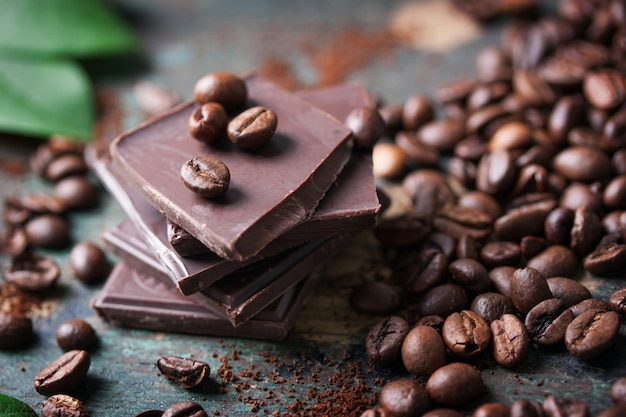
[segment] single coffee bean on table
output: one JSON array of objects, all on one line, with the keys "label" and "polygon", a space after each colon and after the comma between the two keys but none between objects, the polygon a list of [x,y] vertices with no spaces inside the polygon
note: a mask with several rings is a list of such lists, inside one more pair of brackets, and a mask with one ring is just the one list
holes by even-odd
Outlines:
[{"label": "single coffee bean on table", "polygon": [[91,361],[89,353],[83,350],[72,350],[65,353],[47,366],[34,377],[34,389],[41,394],[50,396],[56,394],[70,394],[81,386],[89,369]]},{"label": "single coffee bean on table", "polygon": [[509,407],[501,403],[485,403],[480,406],[474,410],[472,417],[509,417],[510,412]]},{"label": "single coffee bean on table", "polygon": [[92,284],[100,282],[108,276],[111,266],[103,249],[93,242],[84,241],[75,245],[70,252],[70,266],[76,278],[85,283]]},{"label": "single coffee bean on table", "polygon": [[180,176],[184,185],[193,192],[205,198],[215,198],[221,196],[228,190],[230,183],[230,172],[227,166],[219,159],[208,156],[199,156],[186,161],[181,168]]},{"label": "single coffee bean on table", "polygon": [[162,375],[167,379],[172,381],[179,385],[183,388],[188,389],[195,388],[207,383],[210,377],[210,366],[205,362],[197,360],[175,356],[163,356],[157,360],[157,366]]}]

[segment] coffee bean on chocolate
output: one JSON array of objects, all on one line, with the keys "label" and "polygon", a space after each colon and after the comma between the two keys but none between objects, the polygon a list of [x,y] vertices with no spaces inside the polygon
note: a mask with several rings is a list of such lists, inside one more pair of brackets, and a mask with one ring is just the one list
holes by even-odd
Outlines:
[{"label": "coffee bean on chocolate", "polygon": [[256,106],[246,110],[234,117],[227,125],[227,134],[230,140],[238,147],[244,149],[257,149],[267,144],[274,134],[278,124],[278,119],[276,113],[270,109],[260,106]]},{"label": "coffee bean on chocolate", "polygon": [[58,327],[55,335],[57,343],[64,351],[74,350],[87,350],[94,346],[97,341],[97,336],[92,326],[83,319],[70,319],[65,321]]},{"label": "coffee bean on chocolate", "polygon": [[611,293],[609,300],[610,307],[618,313],[622,314],[626,314],[626,287],[621,287],[623,288],[618,289]]},{"label": "coffee bean on chocolate", "polygon": [[550,395],[543,401],[543,409],[547,417],[569,416],[576,417],[582,417],[589,416],[589,411],[587,403],[580,398],[572,397],[557,397]]},{"label": "coffee bean on chocolate", "polygon": [[209,380],[210,374],[210,368],[208,364],[202,361],[174,356],[162,356],[157,361],[157,367],[163,376],[167,379],[186,389],[198,387],[204,384]]},{"label": "coffee bean on chocolate", "polygon": [[392,285],[381,281],[367,281],[354,288],[350,296],[350,305],[356,310],[363,313],[377,315],[385,315],[392,314],[400,308],[402,303],[402,297],[400,292]]},{"label": "coffee bean on chocolate", "polygon": [[443,366],[436,370],[429,378],[426,385],[426,389],[431,399],[444,406],[457,407],[477,398],[484,391],[484,385],[482,377],[479,371],[470,365],[456,362]]},{"label": "coffee bean on chocolate", "polygon": [[47,366],[34,377],[34,387],[36,391],[43,395],[68,394],[80,387],[84,380],[89,368],[91,362],[89,352],[82,350],[72,350],[65,353]]},{"label": "coffee bean on chocolate", "polygon": [[445,277],[448,270],[448,263],[444,253],[437,249],[433,248],[424,248],[419,251],[417,255],[406,268],[403,275],[404,288],[410,293],[416,295],[422,294],[429,289],[441,283]]},{"label": "coffee bean on chocolate", "polygon": [[386,417],[408,417],[421,415],[431,407],[427,391],[417,381],[406,379],[401,379],[389,382],[381,390],[379,399],[380,405]]},{"label": "coffee bean on chocolate", "polygon": [[448,316],[445,321],[442,330],[442,337],[447,347],[454,355],[464,358],[470,358],[481,354],[488,346],[491,340],[491,332],[488,323],[479,315],[475,312],[470,310],[464,310],[458,313],[453,313]]},{"label": "coffee bean on chocolate", "polygon": [[22,290],[40,292],[49,288],[57,282],[61,272],[60,268],[52,257],[41,255],[31,252],[26,252],[17,256],[13,257],[10,268],[4,274],[4,279]]},{"label": "coffee bean on chocolate", "polygon": [[85,176],[72,176],[61,180],[55,185],[54,192],[54,196],[61,204],[64,210],[84,210],[91,209],[97,206],[100,201],[100,192],[98,187]]},{"label": "coffee bean on chocolate", "polygon": [[569,324],[574,318],[572,311],[568,309],[566,305],[562,300],[556,298],[552,298],[543,301],[534,306],[528,313],[525,318],[525,326],[531,339],[537,344],[545,346],[554,346],[561,343],[564,339],[566,329]]},{"label": "coffee bean on chocolate", "polygon": [[55,158],[47,165],[44,176],[47,179],[51,181],[56,182],[66,177],[76,175],[85,175],[88,171],[88,167],[82,154],[77,154],[71,153],[69,154],[64,154]]},{"label": "coffee bean on chocolate", "polygon": [[193,89],[195,101],[201,104],[212,102],[216,102],[220,104],[228,111],[242,107],[245,103],[247,99],[247,88],[245,82],[240,78],[232,74],[223,72],[214,72],[201,77],[195,84]]},{"label": "coffee bean on chocolate", "polygon": [[227,166],[220,160],[216,158],[208,156],[200,156],[191,159],[184,163],[180,172],[180,176],[184,185],[196,194],[206,198],[214,198],[222,195],[228,190],[230,183],[230,172]]},{"label": "coffee bean on chocolate", "polygon": [[523,323],[516,315],[507,313],[502,315],[499,319],[493,320],[490,324],[490,329],[492,333],[492,349],[494,360],[499,364],[508,368],[515,367],[526,357],[530,341],[527,331]]},{"label": "coffee bean on chocolate", "polygon": [[418,305],[418,310],[421,316],[437,315],[445,318],[452,313],[460,311],[469,307],[469,303],[466,290],[462,286],[455,284],[441,284],[430,289],[419,298]]},{"label": "coffee bean on chocolate", "polygon": [[487,242],[480,250],[480,257],[485,265],[489,267],[504,266],[508,265],[512,266],[516,266],[521,259],[522,254],[520,245],[514,242],[504,241]]},{"label": "coffee bean on chocolate", "polygon": [[405,130],[417,130],[426,123],[430,122],[434,117],[434,111],[432,105],[427,97],[420,95],[416,95],[408,98],[404,105],[402,115],[402,124]]},{"label": "coffee bean on chocolate", "polygon": [[401,317],[395,316],[389,316],[376,324],[371,328],[367,336],[365,345],[370,365],[377,366],[383,365],[387,366],[392,365],[401,359],[401,351],[403,342],[410,329],[407,321]]},{"label": "coffee bean on chocolate", "polygon": [[68,222],[63,218],[57,215],[51,214],[42,214],[30,220],[25,224],[24,229],[29,242],[33,245],[41,248],[50,249],[61,249],[65,248],[71,243],[70,228]]},{"label": "coffee bean on chocolate", "polygon": [[84,283],[91,284],[102,281],[107,276],[110,271],[110,264],[104,251],[97,245],[91,242],[84,241],[75,245],[70,252],[70,266],[75,277]]},{"label": "coffee bean on chocolate", "polygon": [[510,410],[507,406],[501,403],[485,403],[477,408],[472,415],[472,417],[509,417]]},{"label": "coffee bean on chocolate", "polygon": [[488,271],[485,266],[475,259],[463,258],[454,261],[447,267],[453,280],[471,293],[478,294],[487,291],[490,287],[491,283],[489,279]]},{"label": "coffee bean on chocolate", "polygon": [[445,346],[442,338],[438,331],[429,326],[416,326],[406,335],[402,344],[401,353],[402,361],[407,371],[414,375],[423,376],[428,376],[446,363],[446,355]]},{"label": "coffee bean on chocolate", "polygon": [[571,249],[560,245],[554,245],[547,248],[527,262],[527,266],[537,270],[545,277],[561,276],[571,278],[574,276],[579,266],[579,261],[578,259]]},{"label": "coffee bean on chocolate", "polygon": [[487,323],[491,323],[492,321],[500,318],[504,314],[514,314],[514,307],[510,298],[502,294],[493,292],[486,292],[476,296],[471,302],[470,309],[482,317]]},{"label": "coffee bean on chocolate", "polygon": [[553,296],[563,301],[567,307],[577,304],[582,301],[591,297],[591,292],[583,285],[576,280],[564,277],[551,277],[546,280]]},{"label": "coffee bean on chocolate", "polygon": [[0,350],[17,349],[25,346],[33,337],[33,328],[32,321],[29,317],[15,313],[0,311]]},{"label": "coffee bean on chocolate", "polygon": [[553,297],[543,273],[531,267],[526,268],[518,269],[514,272],[511,278],[510,289],[510,296],[514,306],[521,314],[525,315],[536,305],[542,301]]},{"label": "coffee bean on chocolate", "polygon": [[184,401],[173,404],[169,407],[163,412],[162,417],[208,417],[205,411],[201,405],[195,402],[191,401]]},{"label": "coffee bean on chocolate", "polygon": [[223,106],[216,102],[209,102],[204,104],[200,107],[195,109],[190,116],[188,122],[188,131],[193,138],[205,143],[212,143],[222,136],[226,129],[228,122],[228,116]]},{"label": "coffee bean on chocolate", "polygon": [[385,133],[385,123],[377,109],[365,107],[353,109],[346,118],[345,123],[348,128],[352,130],[354,141],[356,146],[366,149],[371,149],[375,144]]},{"label": "coffee bean on chocolate", "polygon": [[621,377],[616,380],[611,384],[610,393],[611,401],[615,404],[626,404],[626,377]]},{"label": "coffee bean on chocolate", "polygon": [[42,417],[89,417],[90,413],[83,402],[66,394],[57,394],[51,396],[43,402],[43,407],[41,411]]},{"label": "coffee bean on chocolate", "polygon": [[568,351],[579,358],[586,359],[590,359],[598,356],[607,351],[614,343],[619,333],[620,321],[619,315],[615,311],[589,310],[577,316],[568,326],[565,335],[565,344]]}]

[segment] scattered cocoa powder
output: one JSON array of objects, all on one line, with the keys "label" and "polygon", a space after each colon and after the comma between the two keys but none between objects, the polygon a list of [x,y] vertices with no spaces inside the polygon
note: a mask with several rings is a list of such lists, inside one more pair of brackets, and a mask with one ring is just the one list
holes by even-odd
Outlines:
[{"label": "scattered cocoa powder", "polygon": [[42,310],[42,300],[36,295],[19,290],[16,286],[7,282],[3,282],[0,286],[0,311],[5,312],[10,312],[14,314],[30,316],[40,314]]}]

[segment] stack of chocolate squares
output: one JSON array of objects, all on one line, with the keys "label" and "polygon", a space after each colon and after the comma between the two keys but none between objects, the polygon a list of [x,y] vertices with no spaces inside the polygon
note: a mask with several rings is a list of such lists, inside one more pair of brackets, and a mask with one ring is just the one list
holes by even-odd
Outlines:
[{"label": "stack of chocolate squares", "polygon": [[[105,151],[89,150],[87,157],[93,169],[127,214],[127,219],[104,235],[105,242],[122,260],[114,269],[93,306],[101,316],[113,323],[130,327],[183,333],[279,340],[287,335],[296,315],[310,295],[319,279],[318,271],[335,253],[347,237],[375,225],[380,208],[372,171],[371,152],[354,148],[350,130],[342,123],[354,108],[373,107],[375,103],[362,86],[353,83],[295,93],[288,92],[253,73],[243,79],[247,88],[247,107],[260,105],[273,110],[278,118],[277,128],[269,143],[254,151],[238,149],[227,140],[206,144],[192,138],[187,127],[190,114],[200,105],[194,102],[185,103],[115,139]],[[180,168],[186,161],[200,155],[210,155],[224,161],[231,173],[230,188],[218,199],[205,199],[182,185]]]}]

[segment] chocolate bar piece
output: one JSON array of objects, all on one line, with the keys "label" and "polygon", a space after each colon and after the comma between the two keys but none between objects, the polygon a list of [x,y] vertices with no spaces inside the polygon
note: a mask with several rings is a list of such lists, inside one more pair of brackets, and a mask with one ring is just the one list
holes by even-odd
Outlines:
[{"label": "chocolate bar piece", "polygon": [[[278,127],[270,142],[254,152],[240,150],[227,140],[220,140],[215,144],[207,145],[192,138],[187,131],[187,120],[198,104],[186,103],[115,139],[110,148],[114,161],[128,177],[129,182],[157,208],[224,259],[243,261],[255,255],[279,236],[310,217],[351,156],[352,141],[349,129],[325,113],[293,94],[283,90],[258,76],[253,75],[245,79],[249,95],[248,105],[261,105],[273,110],[278,115]],[[180,177],[180,168],[190,158],[207,154],[222,160],[229,168],[231,176],[229,191],[221,197],[213,200],[204,199],[183,186]]]},{"label": "chocolate bar piece", "polygon": [[230,322],[207,310],[181,294],[172,286],[164,283],[146,274],[133,269],[120,261],[113,270],[98,297],[91,304],[99,315],[114,324],[134,328],[179,333],[228,337],[236,337],[279,341],[286,337],[295,317],[312,292],[320,278],[319,275],[312,275],[301,282],[254,317],[235,328]]}]

